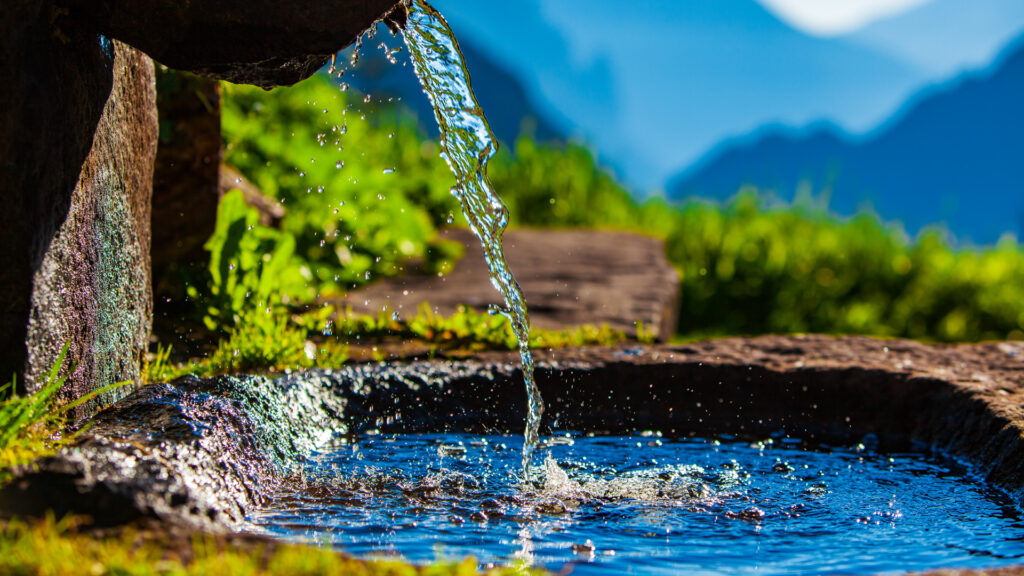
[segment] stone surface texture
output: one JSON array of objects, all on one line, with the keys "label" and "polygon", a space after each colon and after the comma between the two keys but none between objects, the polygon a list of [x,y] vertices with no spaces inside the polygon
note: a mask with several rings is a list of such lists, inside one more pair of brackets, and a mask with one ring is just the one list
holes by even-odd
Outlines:
[{"label": "stone surface texture", "polygon": [[3,159],[0,196],[6,203],[0,221],[3,249],[0,259],[0,289],[3,302],[0,380],[6,381],[12,373],[24,373],[24,386],[30,390],[38,386],[66,343],[69,347],[69,383],[60,394],[66,400],[103,385],[137,377],[139,355],[147,345],[150,309],[148,254],[149,250],[149,205],[157,128],[152,62],[143,54],[120,43],[103,40],[75,25],[50,3],[33,3],[33,7],[5,4],[2,28],[6,54],[0,66],[0,82],[5,86],[0,97],[0,155]]},{"label": "stone surface texture", "polygon": [[27,354],[26,339],[34,273],[40,268],[52,238],[67,217],[82,165],[92,146],[94,129],[102,114],[113,82],[112,55],[101,46],[99,40],[61,17],[61,13],[48,3],[31,0],[10,0],[0,4],[0,95],[0,184],[0,194],[5,206],[0,212],[0,320],[0,381],[6,382],[12,373],[23,373]]},{"label": "stone surface texture", "polygon": [[[152,171],[157,142],[157,127],[153,62],[137,50],[115,41],[111,46],[114,56],[111,66],[118,71],[72,197],[68,214],[50,243],[34,275],[27,338],[28,360],[26,379],[30,387],[40,385],[65,344],[69,346],[69,385],[62,390],[63,400],[71,400],[98,388],[138,378],[140,361],[148,345],[152,307],[149,260]],[[116,393],[110,393],[96,401],[109,403]]]},{"label": "stone surface texture", "polygon": [[394,12],[390,19],[404,22],[404,7],[395,0],[301,0],[286,2],[274,0],[221,0],[214,2],[183,2],[179,0],[68,0],[68,7],[73,15],[87,22],[97,31],[135,46],[169,67],[235,82],[259,85],[265,88],[292,84],[312,74],[326,63],[330,56],[355,41],[358,35],[387,14]]},{"label": "stone surface texture", "polygon": [[244,526],[245,513],[283,480],[290,466],[328,438],[344,430],[339,417],[341,404],[315,379],[277,383],[261,377],[230,378],[222,377],[206,380],[184,378],[172,385],[158,384],[145,387],[100,414],[73,446],[20,472],[20,477],[0,490],[0,508],[5,514],[32,515],[51,509],[61,515],[71,512],[90,516],[98,526],[114,526],[145,518],[156,519],[171,525],[209,531],[236,530]]},{"label": "stone surface texture", "polygon": [[[674,334],[677,318],[678,274],[665,258],[663,242],[655,238],[626,233],[588,230],[551,230],[517,229],[505,233],[503,245],[509,266],[523,290],[528,305],[532,327],[554,329],[585,324],[605,324],[635,336],[638,320],[656,337],[664,339]],[[491,305],[503,304],[500,295],[490,283],[482,249],[476,237],[468,229],[448,229],[443,236],[465,246],[465,256],[457,262],[453,271],[443,277],[411,273],[404,276],[384,279],[347,295],[338,308],[350,307],[356,313],[376,315],[384,307],[407,317],[415,315],[422,303],[428,303],[435,312],[449,316],[462,304],[483,312]]]},{"label": "stone surface texture", "polygon": [[[539,351],[537,378],[547,404],[546,425],[567,429],[614,433],[656,429],[667,436],[730,434],[740,438],[797,437],[813,442],[854,444],[873,433],[882,448],[939,448],[968,462],[988,481],[1024,502],[1024,343],[943,346],[856,337],[771,336],[749,339],[725,339],[678,346],[645,346]],[[0,511],[38,514],[47,508],[89,514],[106,525],[149,516],[177,525],[226,530],[243,526],[245,512],[283,483],[289,467],[331,435],[376,429],[386,433],[423,431],[520,432],[523,426],[525,398],[515,353],[485,353],[465,360],[353,365],[340,370],[297,373],[274,381],[257,377],[184,380],[145,387],[104,412],[75,445],[33,467],[18,471],[18,479],[0,495]]]}]

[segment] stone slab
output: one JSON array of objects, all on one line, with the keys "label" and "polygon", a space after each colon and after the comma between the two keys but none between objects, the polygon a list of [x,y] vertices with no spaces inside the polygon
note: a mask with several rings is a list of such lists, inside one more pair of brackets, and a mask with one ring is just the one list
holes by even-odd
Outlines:
[{"label": "stone slab", "polygon": [[[652,237],[610,231],[516,229],[505,233],[503,245],[509,266],[524,292],[533,327],[551,329],[588,324],[605,324],[635,336],[637,320],[662,340],[674,334],[677,319],[678,275],[666,259],[662,241]],[[482,247],[469,229],[448,229],[443,232],[444,237],[461,243],[466,251],[451,273],[441,277],[411,273],[405,276],[384,279],[349,294],[338,303],[340,308],[351,307],[354,313],[375,315],[384,308],[412,317],[423,303],[428,303],[435,312],[449,316],[462,304],[481,312],[503,301],[490,282]]]}]

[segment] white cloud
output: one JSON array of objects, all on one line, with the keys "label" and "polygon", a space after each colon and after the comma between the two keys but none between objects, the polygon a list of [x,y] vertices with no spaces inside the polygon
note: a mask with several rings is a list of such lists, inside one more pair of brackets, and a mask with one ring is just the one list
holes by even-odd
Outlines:
[{"label": "white cloud", "polygon": [[758,0],[765,7],[790,24],[808,33],[820,36],[833,36],[853,31],[875,20],[890,17],[927,3],[933,0]]}]

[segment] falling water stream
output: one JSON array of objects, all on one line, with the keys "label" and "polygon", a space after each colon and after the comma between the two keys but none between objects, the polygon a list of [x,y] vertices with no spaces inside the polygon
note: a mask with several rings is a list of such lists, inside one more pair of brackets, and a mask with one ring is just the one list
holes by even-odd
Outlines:
[{"label": "falling water stream", "polygon": [[543,410],[543,402],[534,378],[534,363],[529,347],[529,324],[525,299],[519,286],[508,267],[502,248],[502,235],[508,223],[507,209],[487,178],[487,162],[497,153],[497,143],[473,93],[461,51],[451,30],[442,16],[431,6],[422,0],[410,0],[407,4],[407,24],[404,31],[404,37],[415,72],[432,104],[440,131],[441,153],[457,180],[452,192],[459,200],[471,228],[482,243],[492,282],[504,299],[506,307],[491,310],[509,318],[518,343],[528,403],[528,410],[522,457],[522,479],[528,481],[531,457],[539,439],[539,428]]}]

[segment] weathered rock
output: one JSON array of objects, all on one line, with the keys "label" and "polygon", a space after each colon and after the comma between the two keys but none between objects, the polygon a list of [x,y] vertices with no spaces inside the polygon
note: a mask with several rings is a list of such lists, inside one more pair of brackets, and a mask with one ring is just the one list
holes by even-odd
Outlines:
[{"label": "weathered rock", "polygon": [[80,169],[92,145],[93,130],[102,113],[112,84],[111,60],[96,37],[74,27],[50,26],[51,19],[58,17],[51,6],[31,0],[14,0],[0,4],[0,42],[4,56],[0,61],[0,167],[0,194],[5,206],[0,212],[0,321],[0,381],[6,381],[12,373],[22,373],[27,352],[25,342],[33,279],[53,236],[67,215]]},{"label": "weathered rock", "polygon": [[236,82],[268,87],[292,84],[311,75],[328,61],[331,55],[355,41],[357,36],[386,14],[393,12],[389,19],[404,22],[405,10],[396,0],[340,0],[328,1],[306,0],[287,2],[272,0],[222,0],[215,2],[182,2],[178,0],[69,0],[68,5],[72,14],[86,21],[97,31],[135,46],[169,67]]},{"label": "weathered rock", "polygon": [[[987,480],[1024,500],[1024,343],[931,346],[909,341],[819,336],[769,336],[751,339],[733,338],[687,345],[538,351],[537,379],[547,404],[545,421],[566,429],[614,433],[653,429],[675,436],[726,434],[757,439],[780,434],[826,443],[855,443],[869,433],[878,437],[884,447],[933,446],[970,461]],[[324,375],[347,394],[346,421],[353,431],[375,428],[385,432],[432,431],[521,432],[526,404],[516,353],[485,353],[463,362],[418,362],[386,369],[373,366],[356,367]]]},{"label": "weathered rock", "polygon": [[[678,346],[599,348],[539,352],[538,381],[547,403],[545,422],[566,429],[617,434],[642,430],[658,430],[668,436],[731,434],[742,438],[791,437],[829,444],[858,442],[867,434],[875,434],[881,448],[935,447],[967,460],[989,481],[1024,502],[1024,343],[941,346],[855,337],[773,337],[729,339]],[[526,399],[515,353],[487,353],[463,362],[432,361],[393,365],[370,364],[297,374],[272,382],[262,378],[191,380],[145,388],[106,411],[74,447],[19,473],[18,480],[0,495],[0,510],[25,513],[55,508],[60,512],[88,513],[107,524],[149,515],[180,525],[219,528],[239,527],[247,510],[279,487],[283,470],[331,434],[375,429],[385,432],[521,432]]]},{"label": "weathered rock", "polygon": [[285,382],[256,377],[238,378],[223,377],[209,380],[183,379],[176,383],[147,386],[100,414],[91,428],[72,447],[19,472],[19,477],[0,492],[0,510],[9,515],[37,515],[47,510],[87,515],[100,526],[119,525],[142,518],[155,518],[173,525],[215,531],[240,528],[247,511],[281,482],[290,465],[295,464],[312,449],[343,429],[339,418],[341,406],[315,379]]},{"label": "weathered rock", "polygon": [[24,370],[26,388],[37,386],[66,343],[75,367],[61,397],[66,399],[103,385],[136,377],[138,359],[147,344],[150,308],[148,255],[149,247],[149,203],[156,136],[152,63],[146,56],[122,44],[103,40],[61,17],[61,12],[45,2],[26,9],[15,2],[14,13],[4,14],[2,28],[5,57],[0,65],[0,134],[0,154],[3,158],[0,195],[6,205],[1,214],[0,297],[4,300],[0,347],[2,379]]},{"label": "weathered rock", "polygon": [[[655,238],[626,233],[588,230],[550,230],[516,229],[505,233],[504,240],[506,258],[523,291],[528,305],[531,324],[536,327],[553,329],[586,324],[605,324],[635,336],[638,320],[654,336],[664,340],[673,335],[677,319],[679,278],[665,257],[663,243]],[[405,316],[415,315],[422,303],[428,303],[436,313],[451,315],[459,305],[467,305],[479,311],[502,303],[500,295],[491,285],[480,242],[470,231],[463,229],[445,230],[445,237],[460,242],[466,251],[451,273],[442,277],[415,273],[382,280],[348,295],[338,303],[341,309],[349,307],[356,313],[376,315],[384,306]]]},{"label": "weathered rock", "polygon": [[[24,373],[23,387],[34,389],[65,343],[70,347],[68,366],[75,366],[61,397],[66,400],[110,383],[137,378],[139,357],[146,347],[151,320],[150,267],[150,200],[157,129],[152,61],[145,54],[109,38],[124,39],[181,67],[266,86],[294,82],[313,73],[326,58],[391,9],[395,2],[342,0],[301,4],[228,0],[187,4],[174,1],[131,2],[68,0],[9,0],[0,7],[0,43],[5,57],[0,62],[0,197],[4,202],[0,226],[0,380],[13,373]],[[77,410],[86,414],[104,398]]]},{"label": "weathered rock", "polygon": [[[71,197],[70,207],[34,274],[27,338],[28,357],[26,379],[30,387],[41,383],[64,345],[68,344],[73,363],[68,386],[61,392],[66,401],[107,385],[138,378],[140,360],[148,345],[152,309],[149,259],[150,236],[149,231],[153,163],[157,141],[153,63],[146,55],[121,43],[112,42],[114,57],[111,66],[118,71],[95,133],[92,146]],[[117,393],[109,393],[97,402],[110,402]],[[87,406],[80,410],[87,414],[91,409]]]}]

